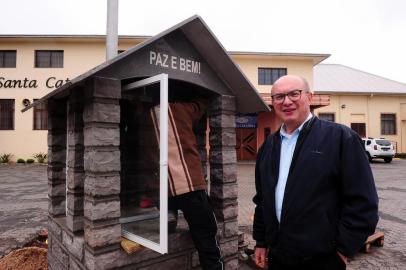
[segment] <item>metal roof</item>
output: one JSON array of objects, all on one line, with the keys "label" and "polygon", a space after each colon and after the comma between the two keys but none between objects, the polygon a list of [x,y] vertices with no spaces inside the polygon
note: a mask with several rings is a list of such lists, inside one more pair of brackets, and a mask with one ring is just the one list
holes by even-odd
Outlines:
[{"label": "metal roof", "polygon": [[314,86],[313,88],[316,93],[335,93],[358,94],[406,94],[406,84],[375,75],[346,66],[338,64],[319,64],[314,67]]},{"label": "metal roof", "polygon": [[[69,82],[53,91],[23,110],[25,111],[39,103],[43,102],[50,98],[61,98],[65,97],[78,86],[84,83],[85,80],[93,76],[98,76],[121,79],[125,79],[143,69],[145,65],[142,65],[138,62],[140,58],[145,57],[145,51],[151,47],[159,47],[163,43],[167,42],[177,36],[181,37],[183,43],[189,42],[192,48],[181,47],[184,49],[196,51],[198,55],[202,58],[210,69],[209,75],[196,81],[202,85],[207,82],[212,83],[211,85],[216,86],[220,89],[218,92],[222,94],[220,87],[224,86],[228,89],[229,93],[236,97],[237,113],[247,113],[270,110],[266,103],[262,100],[259,94],[240,69],[233,61],[220,43],[204,22],[199,16],[196,15],[149,39],[118,55],[114,58],[101,64],[89,71],[73,79]],[[176,73],[174,79],[182,79],[188,81],[187,77]],[[172,42],[171,46],[178,46],[177,42]],[[143,74],[147,74],[152,70],[148,70]],[[214,79],[210,82],[210,77]]]}]

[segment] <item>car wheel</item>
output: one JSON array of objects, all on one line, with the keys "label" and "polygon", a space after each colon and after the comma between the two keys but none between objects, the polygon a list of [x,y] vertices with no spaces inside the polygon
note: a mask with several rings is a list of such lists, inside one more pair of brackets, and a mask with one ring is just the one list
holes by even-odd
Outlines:
[{"label": "car wheel", "polygon": [[368,160],[370,161],[368,162],[372,162],[372,158],[369,153],[370,152],[366,152]]},{"label": "car wheel", "polygon": [[388,158],[384,158],[385,163],[390,163],[392,160],[392,158],[390,157]]}]

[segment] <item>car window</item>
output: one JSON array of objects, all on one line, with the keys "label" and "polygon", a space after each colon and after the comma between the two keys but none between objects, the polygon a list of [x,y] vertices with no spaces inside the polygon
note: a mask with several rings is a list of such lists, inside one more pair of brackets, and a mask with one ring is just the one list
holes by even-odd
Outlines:
[{"label": "car window", "polygon": [[378,145],[385,146],[390,146],[391,144],[391,142],[387,140],[376,140],[376,142]]},{"label": "car window", "polygon": [[371,140],[367,140],[367,143],[365,144],[370,145],[371,144]]}]

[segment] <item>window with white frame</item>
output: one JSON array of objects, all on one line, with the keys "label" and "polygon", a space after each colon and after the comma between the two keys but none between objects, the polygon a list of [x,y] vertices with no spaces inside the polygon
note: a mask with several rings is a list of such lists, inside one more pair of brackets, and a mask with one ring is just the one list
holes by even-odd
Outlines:
[{"label": "window with white frame", "polygon": [[[120,220],[123,237],[163,254],[168,252],[168,75],[164,73],[123,86],[123,90],[126,95],[132,95],[132,101],[128,107],[123,105],[122,131],[123,143],[126,142],[131,151],[122,150],[122,155],[124,159],[122,172],[124,176],[121,183],[121,215]],[[138,162],[130,162],[131,158]],[[131,178],[124,175],[131,174]]]}]

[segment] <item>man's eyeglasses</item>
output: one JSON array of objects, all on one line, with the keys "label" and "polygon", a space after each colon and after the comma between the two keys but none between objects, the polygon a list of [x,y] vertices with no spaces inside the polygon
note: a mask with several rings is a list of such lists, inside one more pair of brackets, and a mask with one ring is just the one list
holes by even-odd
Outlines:
[{"label": "man's eyeglasses", "polygon": [[293,90],[284,94],[280,93],[281,94],[277,94],[271,95],[271,96],[273,103],[278,104],[282,104],[287,96],[291,101],[296,101],[300,99],[301,97],[302,90],[296,89],[297,90]]}]

